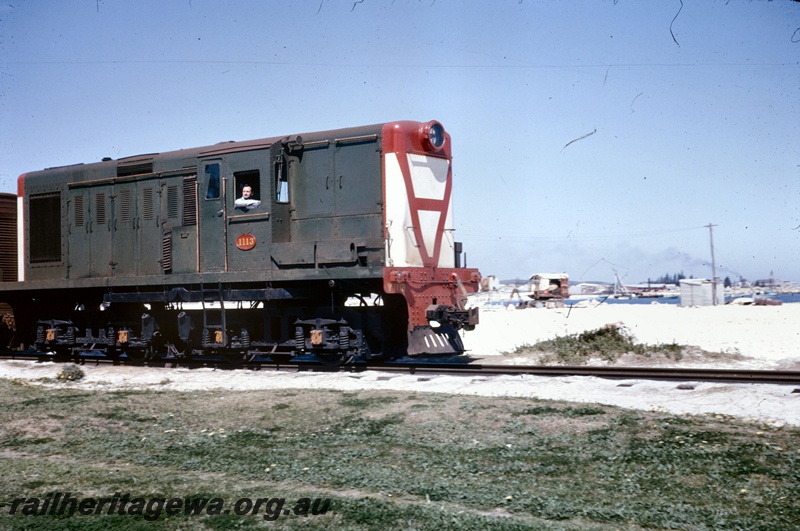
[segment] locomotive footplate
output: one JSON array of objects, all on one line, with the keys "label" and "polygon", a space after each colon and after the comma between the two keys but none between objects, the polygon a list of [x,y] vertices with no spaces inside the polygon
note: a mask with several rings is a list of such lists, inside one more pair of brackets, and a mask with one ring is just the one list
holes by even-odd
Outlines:
[{"label": "locomotive footplate", "polygon": [[142,303],[187,302],[202,302],[208,294],[214,294],[214,300],[222,300],[231,302],[242,301],[266,301],[282,299],[290,299],[294,297],[286,290],[281,288],[249,289],[219,289],[191,290],[181,287],[177,287],[165,292],[152,291],[148,292],[111,292],[104,294],[104,303]]}]

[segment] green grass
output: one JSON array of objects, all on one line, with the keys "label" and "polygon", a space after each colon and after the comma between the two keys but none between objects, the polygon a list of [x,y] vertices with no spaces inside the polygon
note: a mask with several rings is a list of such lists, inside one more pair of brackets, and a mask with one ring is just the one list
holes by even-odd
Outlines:
[{"label": "green grass", "polygon": [[[688,417],[561,402],[513,398],[489,398],[393,392],[284,391],[132,392],[88,392],[62,387],[47,388],[0,380],[0,467],[0,528],[35,529],[104,529],[111,526],[132,529],[244,529],[266,527],[281,529],[718,529],[792,529],[800,520],[797,494],[800,489],[800,430],[775,428],[720,416]],[[330,511],[319,516],[282,516],[272,523],[254,515],[164,516],[151,523],[137,516],[8,516],[8,507],[16,497],[42,497],[53,491],[69,492],[78,497],[111,497],[116,491],[136,497],[220,497],[231,503],[241,497],[282,497],[289,503],[301,498],[331,498]]]}]

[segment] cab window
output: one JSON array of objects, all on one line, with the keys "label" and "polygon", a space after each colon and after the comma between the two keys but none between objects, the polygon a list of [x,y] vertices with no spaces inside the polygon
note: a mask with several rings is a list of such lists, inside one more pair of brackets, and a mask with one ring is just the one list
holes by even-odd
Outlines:
[{"label": "cab window", "polygon": [[276,195],[275,199],[277,203],[289,203],[289,187],[287,165],[284,161],[280,160],[276,165],[275,189]]},{"label": "cab window", "polygon": [[234,204],[237,210],[246,212],[260,207],[261,203],[260,178],[260,172],[257,170],[249,170],[247,171],[234,172],[235,199]]},{"label": "cab window", "polygon": [[208,200],[212,200],[219,199],[221,187],[220,186],[220,167],[219,163],[205,164],[205,176],[207,185],[205,198]]}]

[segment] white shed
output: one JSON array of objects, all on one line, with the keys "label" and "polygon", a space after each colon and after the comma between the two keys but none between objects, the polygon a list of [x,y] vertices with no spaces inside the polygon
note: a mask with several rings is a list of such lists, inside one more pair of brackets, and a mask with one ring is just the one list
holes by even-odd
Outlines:
[{"label": "white shed", "polygon": [[[722,305],[725,303],[724,296],[724,288],[723,284],[719,279],[715,283],[710,280],[704,279],[680,279],[680,306],[695,306]],[[716,291],[716,302],[714,299],[714,291]]]}]

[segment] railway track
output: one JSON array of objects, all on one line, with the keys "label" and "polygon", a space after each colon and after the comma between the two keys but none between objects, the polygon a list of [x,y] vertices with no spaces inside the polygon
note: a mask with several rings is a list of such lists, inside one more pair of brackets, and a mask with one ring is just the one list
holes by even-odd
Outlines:
[{"label": "railway track", "polygon": [[[764,383],[784,385],[800,385],[800,370],[715,369],[709,368],[642,367],[522,365],[500,365],[473,363],[388,362],[357,363],[339,366],[330,366],[311,361],[275,362],[267,358],[240,363],[232,363],[228,360],[199,360],[163,359],[140,362],[130,361],[123,358],[114,360],[98,356],[82,356],[68,361],[81,364],[119,364],[155,367],[175,367],[179,366],[193,368],[209,367],[225,369],[274,370],[301,372],[307,371],[346,372],[359,372],[370,370],[407,374],[475,376],[523,375],[562,377],[569,376],[586,376],[624,380],[636,379],[643,380],[661,380],[681,382],[715,382]],[[46,361],[57,361],[50,355],[28,352],[1,352],[0,359],[8,359]]]},{"label": "railway track", "polygon": [[[446,364],[419,364],[405,366],[400,370],[414,373],[424,373],[466,375],[525,375],[548,376],[588,376],[613,379],[636,379],[653,380],[722,382],[767,383],[789,385],[800,385],[800,371],[735,369],[639,367],[588,366],[560,366],[538,365],[529,366],[515,365],[497,365],[475,364],[462,365]],[[391,362],[378,366],[371,366],[377,370],[393,370]]]}]

